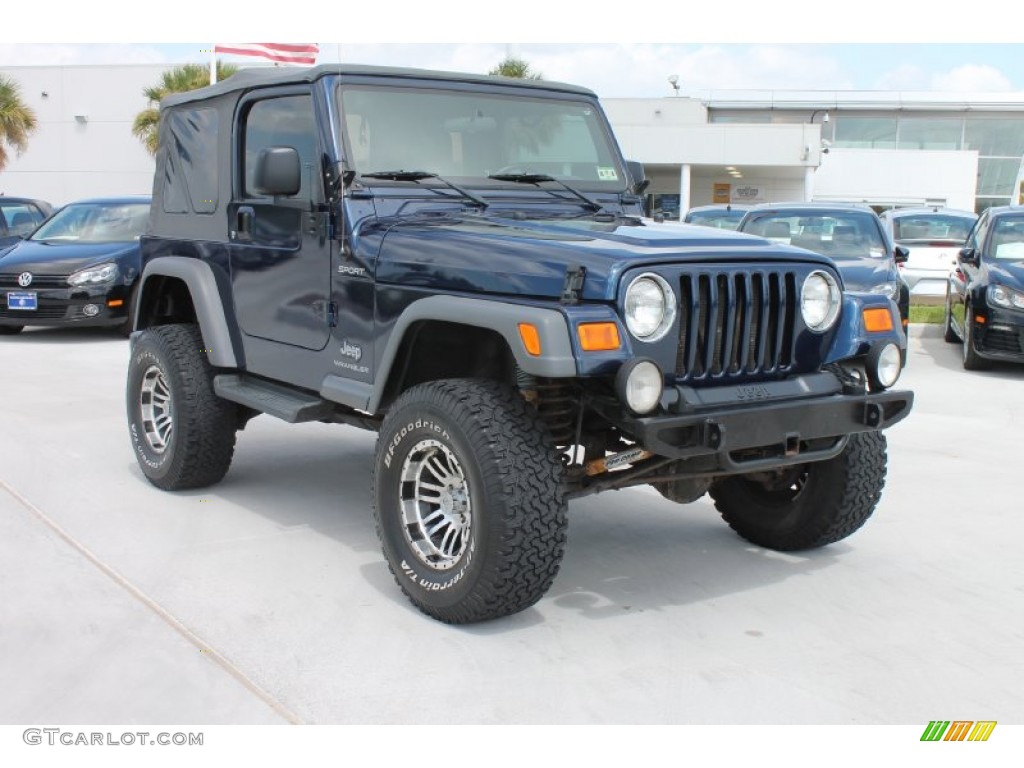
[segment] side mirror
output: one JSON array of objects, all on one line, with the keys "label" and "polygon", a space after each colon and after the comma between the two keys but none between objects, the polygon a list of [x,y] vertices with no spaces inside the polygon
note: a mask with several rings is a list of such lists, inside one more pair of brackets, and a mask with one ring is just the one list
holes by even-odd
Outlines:
[{"label": "side mirror", "polygon": [[897,265],[903,264],[907,262],[909,258],[909,251],[906,247],[897,245],[894,249],[894,260]]},{"label": "side mirror", "polygon": [[974,248],[963,248],[958,253],[958,261],[961,263],[977,266],[979,262],[977,254]]},{"label": "side mirror", "polygon": [[254,189],[260,194],[274,196],[295,196],[301,188],[301,165],[298,153],[293,147],[277,146],[261,149],[257,157],[254,178]]},{"label": "side mirror", "polygon": [[637,161],[627,161],[626,164],[633,183],[631,188],[634,194],[638,196],[642,196],[651,182],[646,177],[645,170],[643,164]]}]

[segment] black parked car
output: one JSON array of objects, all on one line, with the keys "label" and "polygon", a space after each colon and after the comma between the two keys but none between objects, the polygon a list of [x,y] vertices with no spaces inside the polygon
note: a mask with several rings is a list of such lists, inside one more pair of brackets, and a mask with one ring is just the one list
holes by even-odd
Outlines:
[{"label": "black parked car", "polygon": [[978,220],[959,255],[956,269],[951,273],[946,297],[945,340],[951,343],[961,343],[963,351],[963,367],[969,370],[984,369],[994,360],[1024,363],[1024,208],[1013,206],[987,208]]},{"label": "black parked car", "polygon": [[76,202],[63,207],[27,238],[17,243],[0,256],[0,334],[8,335],[20,332],[24,326],[98,325],[119,326],[127,333],[131,327],[130,314],[132,291],[140,273],[139,238],[147,224],[150,200],[149,196],[95,199]]},{"label": "black parked car", "polygon": [[822,203],[801,202],[757,205],[748,211],[739,224],[738,231],[762,236],[774,241],[801,247],[830,257],[836,264],[847,290],[885,295],[896,301],[904,331],[909,319],[909,290],[899,273],[898,265],[907,259],[907,251],[890,240],[878,215],[869,206],[853,203]]},{"label": "black parked car", "polygon": [[27,236],[48,216],[52,213],[52,206],[44,201],[18,197],[0,196],[0,253],[11,245]]}]

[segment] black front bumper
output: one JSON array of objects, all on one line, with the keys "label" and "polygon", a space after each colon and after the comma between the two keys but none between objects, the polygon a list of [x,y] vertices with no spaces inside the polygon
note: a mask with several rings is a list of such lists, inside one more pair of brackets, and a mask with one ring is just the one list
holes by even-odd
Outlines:
[{"label": "black front bumper", "polygon": [[[5,287],[0,290],[0,325],[11,326],[116,326],[124,323],[128,315],[128,305],[130,290],[128,286],[118,284],[113,286],[42,288],[37,289]],[[33,310],[14,309],[7,305],[9,292],[35,292],[37,308]],[[92,304],[99,310],[93,315],[86,314],[85,308]],[[113,308],[108,302],[121,303]]]},{"label": "black front bumper", "polygon": [[1017,363],[1024,362],[1024,313],[1020,312],[987,307],[986,323],[974,325],[975,350],[980,356],[992,360]]},{"label": "black front bumper", "polygon": [[914,397],[911,391],[891,390],[879,393],[845,393],[842,384],[831,373],[819,373],[783,381],[746,386],[727,385],[704,390],[676,387],[666,391],[661,415],[627,419],[622,426],[646,449],[663,457],[683,459],[714,455],[717,470],[730,472],[747,471],[829,458],[843,450],[847,436],[854,433],[881,430],[905,418],[910,412]]}]

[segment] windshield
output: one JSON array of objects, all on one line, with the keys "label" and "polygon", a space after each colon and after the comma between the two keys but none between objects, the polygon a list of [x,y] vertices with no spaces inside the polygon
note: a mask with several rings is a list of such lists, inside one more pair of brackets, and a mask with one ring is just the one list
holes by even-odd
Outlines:
[{"label": "windshield", "polygon": [[893,217],[893,237],[898,242],[924,240],[937,240],[950,242],[961,243],[965,241],[974,223],[974,218],[953,216],[934,213]]},{"label": "windshield", "polygon": [[762,236],[775,241],[790,244],[832,257],[857,258],[881,258],[887,254],[879,228],[870,214],[853,212],[849,213],[795,213],[775,211],[752,215],[743,226],[743,232]]},{"label": "windshield", "polygon": [[741,210],[715,210],[711,211],[692,211],[687,214],[685,219],[686,223],[723,229],[735,230],[739,225],[740,221],[743,217],[745,211]]},{"label": "windshield", "polygon": [[348,166],[359,174],[395,171],[425,171],[466,184],[507,186],[510,182],[486,178],[496,174],[545,174],[583,189],[621,191],[628,182],[602,118],[593,104],[585,100],[541,98],[503,94],[369,86],[343,86],[341,94]]},{"label": "windshield", "polygon": [[1002,218],[996,220],[989,241],[988,253],[989,257],[999,260],[1016,261],[1024,261],[1024,218]]},{"label": "windshield", "polygon": [[143,234],[147,224],[149,211],[149,202],[133,203],[88,203],[70,204],[59,211],[33,234],[31,239],[35,241],[73,241],[83,243],[128,242],[136,240]]}]

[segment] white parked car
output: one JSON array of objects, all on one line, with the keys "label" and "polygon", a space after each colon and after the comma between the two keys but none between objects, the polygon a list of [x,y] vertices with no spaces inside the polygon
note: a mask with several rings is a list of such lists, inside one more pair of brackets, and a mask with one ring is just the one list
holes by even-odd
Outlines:
[{"label": "white parked car", "polygon": [[908,250],[908,260],[901,266],[901,274],[910,291],[912,296],[945,296],[950,272],[956,267],[958,253],[978,217],[974,212],[937,207],[898,208],[887,210],[880,215],[891,240]]}]

